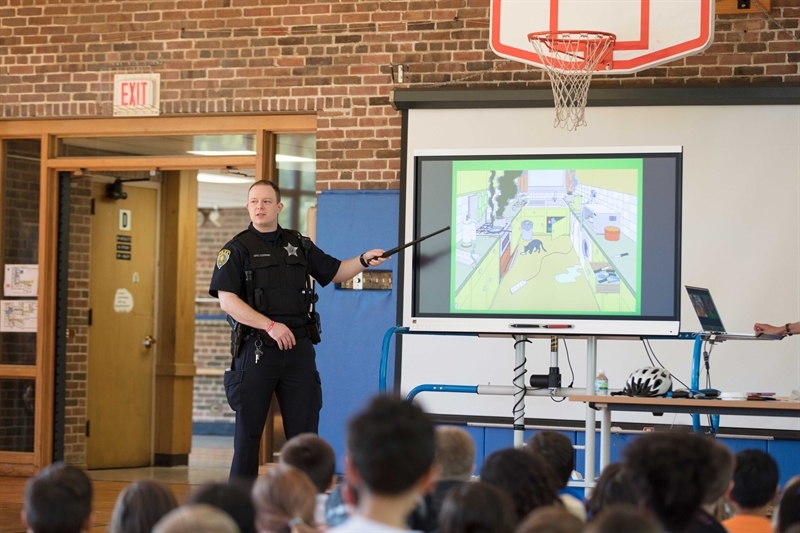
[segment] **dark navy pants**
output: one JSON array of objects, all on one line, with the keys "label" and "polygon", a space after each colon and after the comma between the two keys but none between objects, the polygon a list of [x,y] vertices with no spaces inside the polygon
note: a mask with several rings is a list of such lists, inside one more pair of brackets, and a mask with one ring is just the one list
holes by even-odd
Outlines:
[{"label": "dark navy pants", "polygon": [[301,433],[318,433],[319,414],[322,404],[321,381],[316,367],[314,346],[308,338],[300,338],[291,350],[281,350],[276,347],[260,346],[263,353],[256,365],[255,358],[255,337],[251,336],[242,347],[240,357],[234,360],[234,370],[244,370],[241,386],[241,406],[236,415],[234,443],[234,454],[230,474],[231,479],[237,478],[252,480],[257,477],[260,444],[273,392],[276,396],[280,407],[287,440]]}]

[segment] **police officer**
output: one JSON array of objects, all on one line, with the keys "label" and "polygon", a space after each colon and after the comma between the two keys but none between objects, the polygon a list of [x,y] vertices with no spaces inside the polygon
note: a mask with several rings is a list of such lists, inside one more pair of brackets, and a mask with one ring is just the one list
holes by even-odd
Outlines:
[{"label": "police officer", "polygon": [[218,255],[210,286],[210,295],[219,298],[221,307],[237,326],[232,337],[234,356],[230,372],[226,371],[225,382],[228,399],[236,413],[233,461],[230,474],[232,478],[254,479],[257,475],[260,442],[273,391],[279,403],[287,439],[304,432],[317,432],[322,399],[321,382],[316,367],[313,340],[319,342],[318,331],[308,308],[316,297],[307,279],[309,274],[321,285],[349,280],[369,266],[376,266],[384,262],[381,249],[373,249],[357,257],[341,261],[325,253],[300,234],[280,227],[277,218],[283,207],[278,186],[270,181],[262,180],[253,184],[248,193],[247,207],[251,221],[250,226],[227,243]]}]

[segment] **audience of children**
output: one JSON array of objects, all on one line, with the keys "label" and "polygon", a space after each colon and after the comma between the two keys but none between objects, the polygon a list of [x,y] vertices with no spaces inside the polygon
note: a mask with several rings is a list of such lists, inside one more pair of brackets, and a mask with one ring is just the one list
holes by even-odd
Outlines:
[{"label": "audience of children", "polygon": [[[317,435],[303,434],[288,441],[281,453],[281,464],[270,467],[249,490],[230,483],[209,484],[194,491],[180,508],[170,488],[156,481],[137,481],[120,492],[107,529],[108,533],[317,533],[329,527],[329,533],[396,533],[413,530],[443,533],[800,533],[800,476],[793,477],[780,492],[777,463],[762,450],[744,450],[734,456],[724,442],[692,433],[662,432],[643,434],[626,447],[623,461],[605,467],[589,500],[584,503],[557,493],[564,488],[574,468],[574,452],[570,440],[558,432],[542,431],[530,439],[525,450],[506,449],[493,452],[482,465],[480,481],[471,481],[475,463],[475,444],[467,431],[451,426],[434,427],[429,417],[414,404],[382,395],[368,404],[349,424],[345,461],[346,481],[335,486],[335,455],[331,446]],[[27,484],[21,518],[29,533],[87,533],[92,530],[92,485],[87,475],[77,467],[56,463],[41,470]],[[734,515],[720,524],[713,510],[724,494]],[[328,510],[341,508],[342,523],[325,525],[325,498],[329,491]]]},{"label": "audience of children", "polygon": [[762,451],[754,449],[747,449],[736,454],[736,462],[733,478],[733,484],[728,490],[726,495],[733,509],[734,516],[722,522],[723,526],[731,533],[772,533],[772,525],[767,516],[768,507],[775,499],[778,493],[779,472],[777,464],[772,457]]}]

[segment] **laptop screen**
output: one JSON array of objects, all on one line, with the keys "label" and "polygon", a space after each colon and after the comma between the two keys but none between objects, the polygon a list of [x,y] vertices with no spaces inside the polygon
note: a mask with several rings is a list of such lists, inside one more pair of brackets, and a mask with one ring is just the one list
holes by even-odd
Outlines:
[{"label": "laptop screen", "polygon": [[708,289],[688,286],[685,286],[693,307],[704,331],[711,332],[724,333],[725,330],[718,312]]}]

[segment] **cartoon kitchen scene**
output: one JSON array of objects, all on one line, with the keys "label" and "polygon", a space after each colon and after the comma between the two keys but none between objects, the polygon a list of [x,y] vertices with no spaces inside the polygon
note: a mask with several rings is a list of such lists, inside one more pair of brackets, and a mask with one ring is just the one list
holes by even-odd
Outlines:
[{"label": "cartoon kitchen scene", "polygon": [[453,278],[453,310],[474,312],[587,313],[639,313],[637,300],[639,261],[638,231],[639,221],[639,172],[635,169],[626,168],[616,169],[464,170],[456,172],[455,187]]}]

